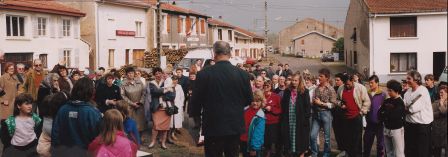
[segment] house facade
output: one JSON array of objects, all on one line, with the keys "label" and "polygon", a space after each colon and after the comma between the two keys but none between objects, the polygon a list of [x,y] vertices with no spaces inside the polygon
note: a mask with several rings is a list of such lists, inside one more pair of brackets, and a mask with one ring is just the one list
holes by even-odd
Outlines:
[{"label": "house facade", "polygon": [[[312,32],[317,32],[326,36],[336,39],[343,37],[345,31],[334,26],[324,22],[311,18],[306,18],[292,25],[281,30],[278,34],[278,47],[281,54],[292,54],[290,55],[301,53],[303,49],[301,48],[294,48],[295,44],[293,39],[308,34]],[[308,46],[305,47],[315,47],[312,49],[321,49],[322,45],[320,41],[316,42],[307,42],[305,39],[304,43]],[[327,41],[323,37],[321,41]],[[324,49],[321,53],[325,53]],[[316,35],[315,33],[311,35]],[[322,50],[319,50],[319,54],[320,52]],[[301,41],[298,42],[301,43]]]},{"label": "house facade", "polygon": [[250,58],[254,59],[259,60],[262,58],[265,51],[265,46],[264,42],[265,38],[254,33],[246,30],[236,26],[235,31],[235,47],[234,52],[235,56],[237,56],[245,58]]},{"label": "house facade", "polygon": [[212,45],[217,41],[223,41],[228,42],[231,48],[231,50],[232,56],[236,56],[235,51],[235,30],[235,26],[233,26],[220,20],[211,18],[208,20],[209,28],[209,44]]},{"label": "house facade", "polygon": [[[379,76],[381,82],[385,82],[390,79],[403,79],[409,70],[418,70],[423,76],[427,74],[434,74],[437,78],[447,64],[447,0],[432,1],[429,3],[416,0],[410,0],[381,1],[369,0],[363,1],[355,0],[351,0],[345,25],[344,44],[345,61],[347,66],[352,68],[366,76],[375,74]],[[416,4],[410,6],[408,3]]]},{"label": "house facade", "polygon": [[43,64],[44,68],[51,69],[58,63],[63,60],[68,68],[78,68],[83,69],[89,66],[88,57],[90,50],[89,44],[82,40],[80,36],[80,21],[86,14],[78,10],[53,1],[34,1],[6,0],[0,2],[0,34],[0,51],[4,53],[4,57],[1,62],[3,66],[6,62],[22,63],[31,68],[34,59],[41,59]]},{"label": "house facade", "polygon": [[[161,15],[161,43],[162,49],[174,49],[185,48],[204,47],[209,46],[207,16],[189,9],[187,9],[174,5],[166,3],[161,3],[162,14]],[[157,47],[157,42],[158,41],[154,40],[154,47]],[[154,20],[154,27],[156,27],[156,23]]]},{"label": "house facade", "polygon": [[309,57],[320,57],[321,55],[331,53],[333,46],[337,39],[330,36],[328,36],[317,31],[312,31],[305,34],[292,38],[293,45],[294,55],[298,56]]},{"label": "house facade", "polygon": [[87,14],[81,24],[81,37],[93,46],[93,51],[90,55],[90,67],[94,68],[98,67],[113,68],[118,68],[122,66],[131,64],[141,67],[143,66],[144,51],[154,48],[154,36],[154,13],[155,7],[149,1],[139,0],[135,1],[117,0],[109,0],[93,1],[85,1],[81,2],[77,1],[61,1],[65,4],[72,6],[81,10]]}]

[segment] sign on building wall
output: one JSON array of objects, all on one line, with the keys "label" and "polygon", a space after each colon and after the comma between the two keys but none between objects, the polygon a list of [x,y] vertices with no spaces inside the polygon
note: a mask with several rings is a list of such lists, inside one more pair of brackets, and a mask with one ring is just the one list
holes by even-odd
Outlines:
[{"label": "sign on building wall", "polygon": [[199,40],[199,38],[195,37],[189,37],[188,36],[187,41],[192,42],[198,42]]},{"label": "sign on building wall", "polygon": [[116,30],[116,36],[135,36],[136,34],[136,32],[134,31],[130,31],[120,30]]}]

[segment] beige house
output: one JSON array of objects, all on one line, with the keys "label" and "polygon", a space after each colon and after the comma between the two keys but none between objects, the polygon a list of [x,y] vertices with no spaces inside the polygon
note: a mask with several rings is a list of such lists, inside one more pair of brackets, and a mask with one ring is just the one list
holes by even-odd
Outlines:
[{"label": "beige house", "polygon": [[335,43],[337,39],[330,36],[328,36],[317,31],[312,31],[305,34],[295,37],[292,39],[293,45],[294,55],[298,56],[307,57],[319,57],[323,54],[328,53],[330,53],[334,43]]},{"label": "beige house", "polygon": [[[322,22],[312,18],[306,18],[290,26],[281,30],[278,34],[278,46],[280,53],[285,54],[295,54],[302,51],[302,49],[294,49],[294,43],[293,39],[300,36],[308,34],[314,31],[329,37],[336,39],[343,37],[343,30],[336,27],[327,23]],[[309,43],[309,47],[313,46],[321,49],[321,45],[320,42],[316,43],[306,42],[304,43]],[[312,35],[316,35],[315,33],[311,33]],[[298,50],[298,52],[294,51]]]}]

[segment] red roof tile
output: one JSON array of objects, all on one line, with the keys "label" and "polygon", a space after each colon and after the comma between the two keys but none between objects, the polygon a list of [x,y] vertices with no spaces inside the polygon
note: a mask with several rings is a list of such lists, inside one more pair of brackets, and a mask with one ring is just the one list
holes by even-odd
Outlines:
[{"label": "red roof tile", "polygon": [[251,32],[242,28],[238,27],[235,27],[235,30],[250,36],[253,38],[261,39],[265,39],[265,38],[261,36],[256,34],[253,32]]},{"label": "red roof tile", "polygon": [[0,8],[5,9],[19,10],[37,12],[53,14],[72,16],[81,17],[85,16],[85,14],[78,10],[59,3],[54,1],[48,1],[44,0],[40,1],[32,0],[5,0],[2,2],[0,2]]},{"label": "red roof tile", "polygon": [[448,4],[447,0],[364,0],[364,1],[369,9],[370,14],[371,13],[407,13],[428,12],[440,12],[447,11]]},{"label": "red roof tile", "polygon": [[208,23],[211,25],[221,26],[222,27],[234,28],[236,27],[232,25],[216,19],[210,18],[209,20],[208,18]]},{"label": "red roof tile", "polygon": [[190,9],[183,8],[175,5],[173,5],[166,3],[161,3],[161,6],[162,10],[166,10],[176,12],[187,14],[191,14],[196,15],[208,17],[207,15],[194,11]]}]

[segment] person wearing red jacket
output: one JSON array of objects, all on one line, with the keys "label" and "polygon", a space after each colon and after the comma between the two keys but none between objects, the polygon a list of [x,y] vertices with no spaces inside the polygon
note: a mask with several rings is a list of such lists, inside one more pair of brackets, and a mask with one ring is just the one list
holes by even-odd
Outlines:
[{"label": "person wearing red jacket", "polygon": [[266,105],[264,108],[266,115],[265,141],[265,149],[266,157],[274,156],[278,156],[280,152],[279,141],[280,143],[280,131],[279,120],[281,112],[282,112],[280,103],[281,99],[281,97],[273,92],[272,84],[273,83],[269,80],[264,83],[264,84],[263,88],[266,101]]}]

